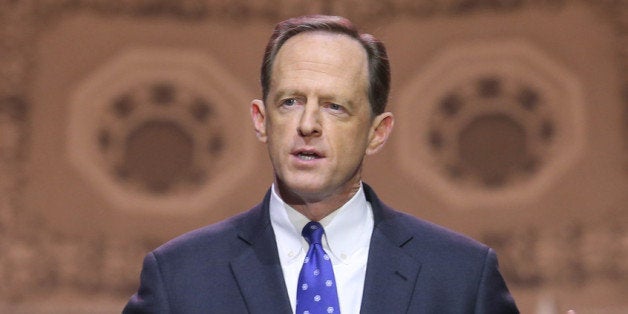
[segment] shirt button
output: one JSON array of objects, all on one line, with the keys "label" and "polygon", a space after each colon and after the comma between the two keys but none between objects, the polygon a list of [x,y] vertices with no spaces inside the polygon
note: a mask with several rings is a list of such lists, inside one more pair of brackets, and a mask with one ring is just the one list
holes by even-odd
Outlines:
[{"label": "shirt button", "polygon": [[290,251],[288,254],[288,257],[294,257],[295,254],[294,251]]},{"label": "shirt button", "polygon": [[345,260],[347,257],[347,255],[343,253],[340,255],[341,259]]}]

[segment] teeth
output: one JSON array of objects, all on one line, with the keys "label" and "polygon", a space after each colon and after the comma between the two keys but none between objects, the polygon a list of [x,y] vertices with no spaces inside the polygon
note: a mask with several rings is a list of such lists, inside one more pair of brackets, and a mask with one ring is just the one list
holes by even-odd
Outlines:
[{"label": "teeth", "polygon": [[316,155],[315,154],[303,153],[299,153],[298,155],[299,159],[304,160],[312,160],[316,159]]}]

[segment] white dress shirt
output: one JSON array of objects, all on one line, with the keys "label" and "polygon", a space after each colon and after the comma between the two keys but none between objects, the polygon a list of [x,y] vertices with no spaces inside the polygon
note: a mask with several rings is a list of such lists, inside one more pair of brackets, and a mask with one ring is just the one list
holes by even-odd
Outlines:
[{"label": "white dress shirt", "polygon": [[[344,205],[320,221],[326,231],[323,237],[323,248],[331,257],[337,288],[340,309],[340,313],[359,313],[362,299],[370,240],[374,224],[371,204],[366,200],[362,185],[358,192]],[[280,198],[273,184],[270,202],[270,217],[276,240],[282,269],[292,309],[296,309],[296,298],[298,279],[301,268],[309,247],[309,243],[301,236],[301,230],[310,220],[288,205]]]}]

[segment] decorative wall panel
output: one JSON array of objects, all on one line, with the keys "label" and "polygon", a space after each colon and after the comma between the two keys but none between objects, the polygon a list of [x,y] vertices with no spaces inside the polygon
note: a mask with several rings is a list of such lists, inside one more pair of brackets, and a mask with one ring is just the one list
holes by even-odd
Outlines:
[{"label": "decorative wall panel", "polygon": [[585,139],[584,96],[578,79],[535,47],[524,41],[492,42],[461,44],[438,53],[438,59],[422,66],[422,70],[403,88],[399,101],[399,130],[402,138],[397,143],[397,157],[404,172],[434,190],[446,201],[450,201],[459,206],[502,206],[508,203],[534,200],[534,196],[542,192],[581,155]]},{"label": "decorative wall panel", "polygon": [[[182,211],[212,206],[213,199],[220,198],[251,170],[253,139],[241,128],[233,127],[237,117],[233,109],[248,102],[239,95],[240,84],[208,56],[199,52],[144,48],[123,52],[91,75],[75,89],[71,105],[70,122],[68,126],[68,152],[76,167],[118,207],[151,211]],[[240,161],[236,164],[227,162],[236,158]]]}]

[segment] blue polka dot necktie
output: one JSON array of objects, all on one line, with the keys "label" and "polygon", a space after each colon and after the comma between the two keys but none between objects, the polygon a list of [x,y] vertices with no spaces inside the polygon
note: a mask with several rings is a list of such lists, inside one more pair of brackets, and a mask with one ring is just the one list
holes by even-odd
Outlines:
[{"label": "blue polka dot necktie", "polygon": [[321,241],[324,230],[320,223],[316,222],[309,222],[303,229],[302,234],[310,245],[300,273],[298,282],[296,312],[298,314],[313,314],[340,313],[338,298],[336,288],[336,283],[330,258],[323,249]]}]

